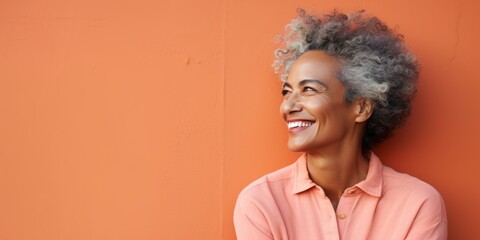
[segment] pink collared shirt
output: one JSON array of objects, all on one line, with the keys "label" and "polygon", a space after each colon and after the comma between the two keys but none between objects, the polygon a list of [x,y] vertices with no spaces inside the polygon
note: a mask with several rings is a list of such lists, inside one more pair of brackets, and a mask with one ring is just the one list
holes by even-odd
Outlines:
[{"label": "pink collared shirt", "polygon": [[286,240],[327,240],[346,239],[351,240],[374,239],[387,240],[414,239],[422,240],[439,239],[447,239],[447,220],[445,207],[441,196],[434,188],[422,181],[406,174],[399,173],[388,167],[382,165],[378,157],[372,153],[370,159],[368,173],[365,180],[345,190],[340,200],[336,212],[321,187],[312,182],[308,174],[305,155],[301,156],[294,164],[267,175],[253,182],[242,191],[238,197],[234,213],[234,223],[238,240],[261,240],[265,239]]}]

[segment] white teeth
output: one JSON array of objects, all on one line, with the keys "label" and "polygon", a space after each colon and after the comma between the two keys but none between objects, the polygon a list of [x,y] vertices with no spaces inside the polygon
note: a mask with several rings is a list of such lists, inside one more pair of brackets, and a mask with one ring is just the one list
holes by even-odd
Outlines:
[{"label": "white teeth", "polygon": [[310,122],[299,121],[296,121],[292,122],[288,122],[288,128],[290,129],[298,127],[307,127],[312,125],[314,123]]}]

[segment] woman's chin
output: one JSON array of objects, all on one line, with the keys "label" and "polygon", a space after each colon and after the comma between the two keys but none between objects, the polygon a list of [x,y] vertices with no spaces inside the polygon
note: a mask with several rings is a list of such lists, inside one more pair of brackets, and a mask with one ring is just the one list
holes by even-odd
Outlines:
[{"label": "woman's chin", "polygon": [[293,152],[304,152],[306,148],[305,144],[304,143],[300,143],[293,141],[289,140],[288,143],[288,149]]}]

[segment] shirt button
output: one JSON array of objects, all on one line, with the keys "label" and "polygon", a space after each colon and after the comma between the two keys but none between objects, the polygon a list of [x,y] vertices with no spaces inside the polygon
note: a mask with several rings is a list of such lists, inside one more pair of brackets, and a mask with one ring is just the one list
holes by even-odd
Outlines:
[{"label": "shirt button", "polygon": [[338,214],[338,218],[343,219],[347,218],[346,217],[346,215],[344,214]]}]

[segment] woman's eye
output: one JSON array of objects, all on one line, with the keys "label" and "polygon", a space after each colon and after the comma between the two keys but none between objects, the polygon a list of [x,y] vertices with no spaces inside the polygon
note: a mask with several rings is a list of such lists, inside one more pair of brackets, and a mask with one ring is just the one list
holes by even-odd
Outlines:
[{"label": "woman's eye", "polygon": [[288,95],[286,94],[290,93],[290,91],[285,89],[283,90],[281,91],[283,92],[281,92],[283,96]]},{"label": "woman's eye", "polygon": [[317,92],[316,89],[310,87],[306,87],[302,90],[305,92]]}]

